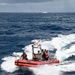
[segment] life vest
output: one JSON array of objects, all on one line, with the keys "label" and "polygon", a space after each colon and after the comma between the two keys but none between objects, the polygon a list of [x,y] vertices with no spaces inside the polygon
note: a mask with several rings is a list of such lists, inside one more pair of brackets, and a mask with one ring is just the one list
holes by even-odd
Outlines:
[{"label": "life vest", "polygon": [[22,55],[23,58],[26,58],[27,56],[24,52]]},{"label": "life vest", "polygon": [[45,56],[48,57],[49,57],[48,53],[45,53]]}]

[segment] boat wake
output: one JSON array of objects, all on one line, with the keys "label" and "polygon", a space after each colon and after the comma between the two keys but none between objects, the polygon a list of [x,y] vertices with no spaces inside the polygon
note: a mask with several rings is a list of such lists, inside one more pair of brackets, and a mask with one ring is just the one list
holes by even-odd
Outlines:
[{"label": "boat wake", "polygon": [[[38,41],[39,44],[41,44],[41,47],[50,51],[54,51],[52,50],[57,49],[55,55],[55,56],[59,61],[60,59],[60,63],[58,64],[54,64],[49,66],[49,65],[38,66],[37,68],[30,68],[28,69],[33,70],[33,72],[37,75],[51,75],[49,74],[56,75],[61,75],[62,74],[63,75],[63,72],[68,72],[75,71],[75,61],[73,60],[74,61],[68,60],[66,60],[70,57],[75,56],[75,34],[71,34],[69,35],[58,35],[58,37],[53,37],[52,40],[39,40],[35,39],[37,40],[33,40],[30,42]],[[20,57],[22,53],[18,52],[12,52],[14,53],[10,56],[2,58],[3,61],[1,65],[1,69],[6,71],[7,72],[11,72],[11,73],[19,69],[19,68],[14,65],[14,61]],[[31,59],[32,56],[31,47],[32,49],[31,45],[33,44],[31,44],[26,46],[22,49],[25,50],[27,52],[28,58],[29,59]],[[10,65],[12,66],[9,66]]]}]

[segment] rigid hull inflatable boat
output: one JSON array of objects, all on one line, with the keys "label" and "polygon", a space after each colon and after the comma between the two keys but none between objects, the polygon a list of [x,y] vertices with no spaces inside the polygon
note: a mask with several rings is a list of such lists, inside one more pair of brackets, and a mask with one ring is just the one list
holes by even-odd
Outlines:
[{"label": "rigid hull inflatable boat", "polygon": [[[34,53],[35,50],[33,49],[39,47],[40,51],[40,53],[42,52],[41,45],[37,46],[36,47],[33,43],[32,48],[32,59],[31,60],[25,59],[21,59],[23,58],[15,60],[15,65],[23,69],[24,70],[26,69],[24,68],[32,67],[36,67],[42,65],[48,64],[48,65],[52,64],[59,63],[59,59],[58,61],[55,57],[53,58],[49,57],[51,58],[48,58],[48,60],[42,60],[42,58],[41,60],[42,56],[41,53],[39,59],[40,58],[39,60],[33,60],[33,55],[35,52]],[[36,53],[36,55],[37,55],[37,54]]]}]

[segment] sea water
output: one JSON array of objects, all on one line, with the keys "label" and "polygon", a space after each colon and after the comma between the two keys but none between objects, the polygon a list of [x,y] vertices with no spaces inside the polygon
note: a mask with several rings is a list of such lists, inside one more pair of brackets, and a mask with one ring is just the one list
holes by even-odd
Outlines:
[{"label": "sea water", "polygon": [[[75,75],[75,13],[0,13],[0,75]],[[50,51],[54,51],[54,47],[56,49],[55,56],[59,61],[60,59],[60,63],[52,65],[47,65],[39,66],[35,68],[28,68],[30,69],[26,72],[22,72],[19,67],[15,66],[14,63],[15,60],[20,58],[21,55],[23,51],[26,51],[28,56],[28,59],[31,59],[32,55],[31,54],[31,46],[34,41],[37,41],[41,44],[42,48],[46,49]]]}]

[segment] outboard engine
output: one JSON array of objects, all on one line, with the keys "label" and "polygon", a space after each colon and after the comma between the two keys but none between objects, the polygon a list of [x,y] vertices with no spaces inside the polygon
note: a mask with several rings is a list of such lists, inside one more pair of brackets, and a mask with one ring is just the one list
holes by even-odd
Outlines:
[{"label": "outboard engine", "polygon": [[49,59],[54,59],[55,58],[55,54],[57,49],[54,48],[53,50],[49,50],[48,52],[49,56]]}]

